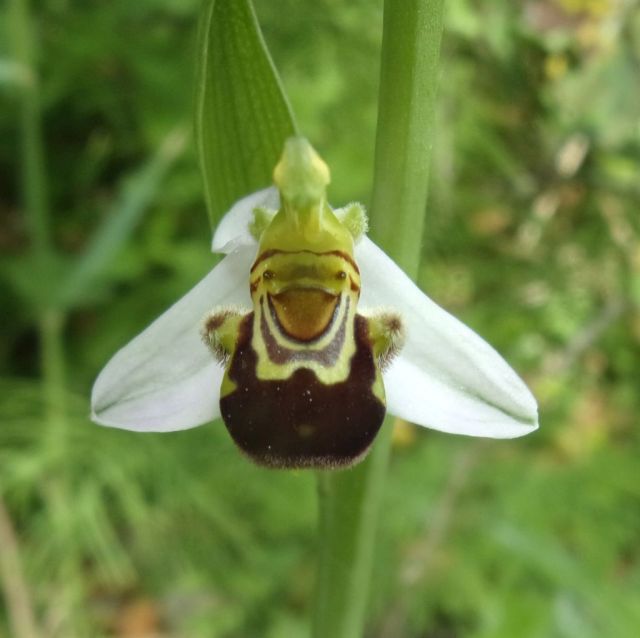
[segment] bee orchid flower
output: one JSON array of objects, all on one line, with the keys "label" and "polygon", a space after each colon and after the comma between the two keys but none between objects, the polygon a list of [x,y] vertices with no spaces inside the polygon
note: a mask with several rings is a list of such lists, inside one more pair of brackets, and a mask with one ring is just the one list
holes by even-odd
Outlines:
[{"label": "bee orchid flower", "polygon": [[99,424],[138,431],[175,431],[194,427],[222,417],[236,444],[256,463],[278,467],[336,467],[352,465],[365,455],[383,422],[385,410],[412,423],[450,433],[497,438],[519,437],[537,428],[537,404],[524,383],[497,352],[470,329],[429,299],[382,250],[366,237],[366,214],[358,203],[332,210],[324,198],[330,171],[305,139],[291,138],[274,172],[274,187],[254,193],[237,202],[221,221],[213,237],[212,250],[226,255],[202,281],[112,357],[98,377],[92,391],[92,419]]}]

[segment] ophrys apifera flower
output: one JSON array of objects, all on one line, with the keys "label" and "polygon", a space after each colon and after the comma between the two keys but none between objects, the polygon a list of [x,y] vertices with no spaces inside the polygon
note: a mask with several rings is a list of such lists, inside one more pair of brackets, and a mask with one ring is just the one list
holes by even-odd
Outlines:
[{"label": "ophrys apifera flower", "polygon": [[221,416],[236,444],[257,463],[279,467],[338,467],[352,464],[365,455],[380,428],[386,410],[413,423],[452,433],[499,438],[517,437],[537,428],[537,404],[523,382],[491,346],[428,298],[383,251],[366,237],[366,214],[358,203],[332,210],[325,198],[330,171],[304,138],[290,139],[274,172],[275,186],[239,200],[222,220],[213,238],[213,250],[227,256],[194,288],[112,358],[96,380],[92,396],[92,419],[104,425],[140,431],[170,431],[195,427]]}]

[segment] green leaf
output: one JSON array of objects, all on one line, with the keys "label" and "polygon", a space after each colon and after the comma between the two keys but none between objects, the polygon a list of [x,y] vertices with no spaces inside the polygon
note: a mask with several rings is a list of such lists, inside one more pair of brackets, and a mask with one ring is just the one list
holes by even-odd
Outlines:
[{"label": "green leaf", "polygon": [[276,164],[286,138],[296,133],[293,116],[265,44],[250,0],[206,0],[202,10],[199,32],[199,62],[196,103],[196,135],[205,188],[205,194],[210,220],[214,226],[222,215],[240,197],[271,184],[273,168]]}]

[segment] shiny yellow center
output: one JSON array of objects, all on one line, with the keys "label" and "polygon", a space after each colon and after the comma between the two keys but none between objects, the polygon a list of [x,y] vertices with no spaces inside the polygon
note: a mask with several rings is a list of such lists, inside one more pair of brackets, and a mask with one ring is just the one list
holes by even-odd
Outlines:
[{"label": "shiny yellow center", "polygon": [[324,333],[328,327],[335,311],[338,300],[338,296],[316,288],[292,288],[277,294],[270,294],[269,299],[275,311],[279,325],[288,336],[301,341],[309,341],[318,337]]}]

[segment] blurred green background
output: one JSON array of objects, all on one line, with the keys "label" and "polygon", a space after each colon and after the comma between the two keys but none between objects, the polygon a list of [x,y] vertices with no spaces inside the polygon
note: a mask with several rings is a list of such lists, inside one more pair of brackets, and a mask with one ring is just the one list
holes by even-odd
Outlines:
[{"label": "blurred green background", "polygon": [[[37,78],[29,71],[20,24],[24,0],[9,0],[0,10],[0,582],[0,636],[270,638],[307,636],[317,548],[315,479],[312,473],[267,471],[253,466],[238,453],[220,422],[173,435],[143,435],[92,426],[87,417],[91,383],[108,357],[203,276],[214,264],[191,126],[198,2],[194,0],[43,0],[31,3]],[[439,108],[420,283],[430,295],[488,339],[526,379],[540,402],[541,430],[523,440],[476,441],[397,424],[376,561],[367,636],[373,638],[636,638],[640,624],[640,151],[640,6],[636,0],[531,0],[519,2],[450,0],[443,48]],[[331,200],[337,205],[370,198],[382,11],[381,1],[256,0],[256,11],[301,128],[332,167]],[[20,182],[25,163],[37,176],[41,143],[46,184]],[[25,208],[50,210],[50,228],[29,221]]]}]

